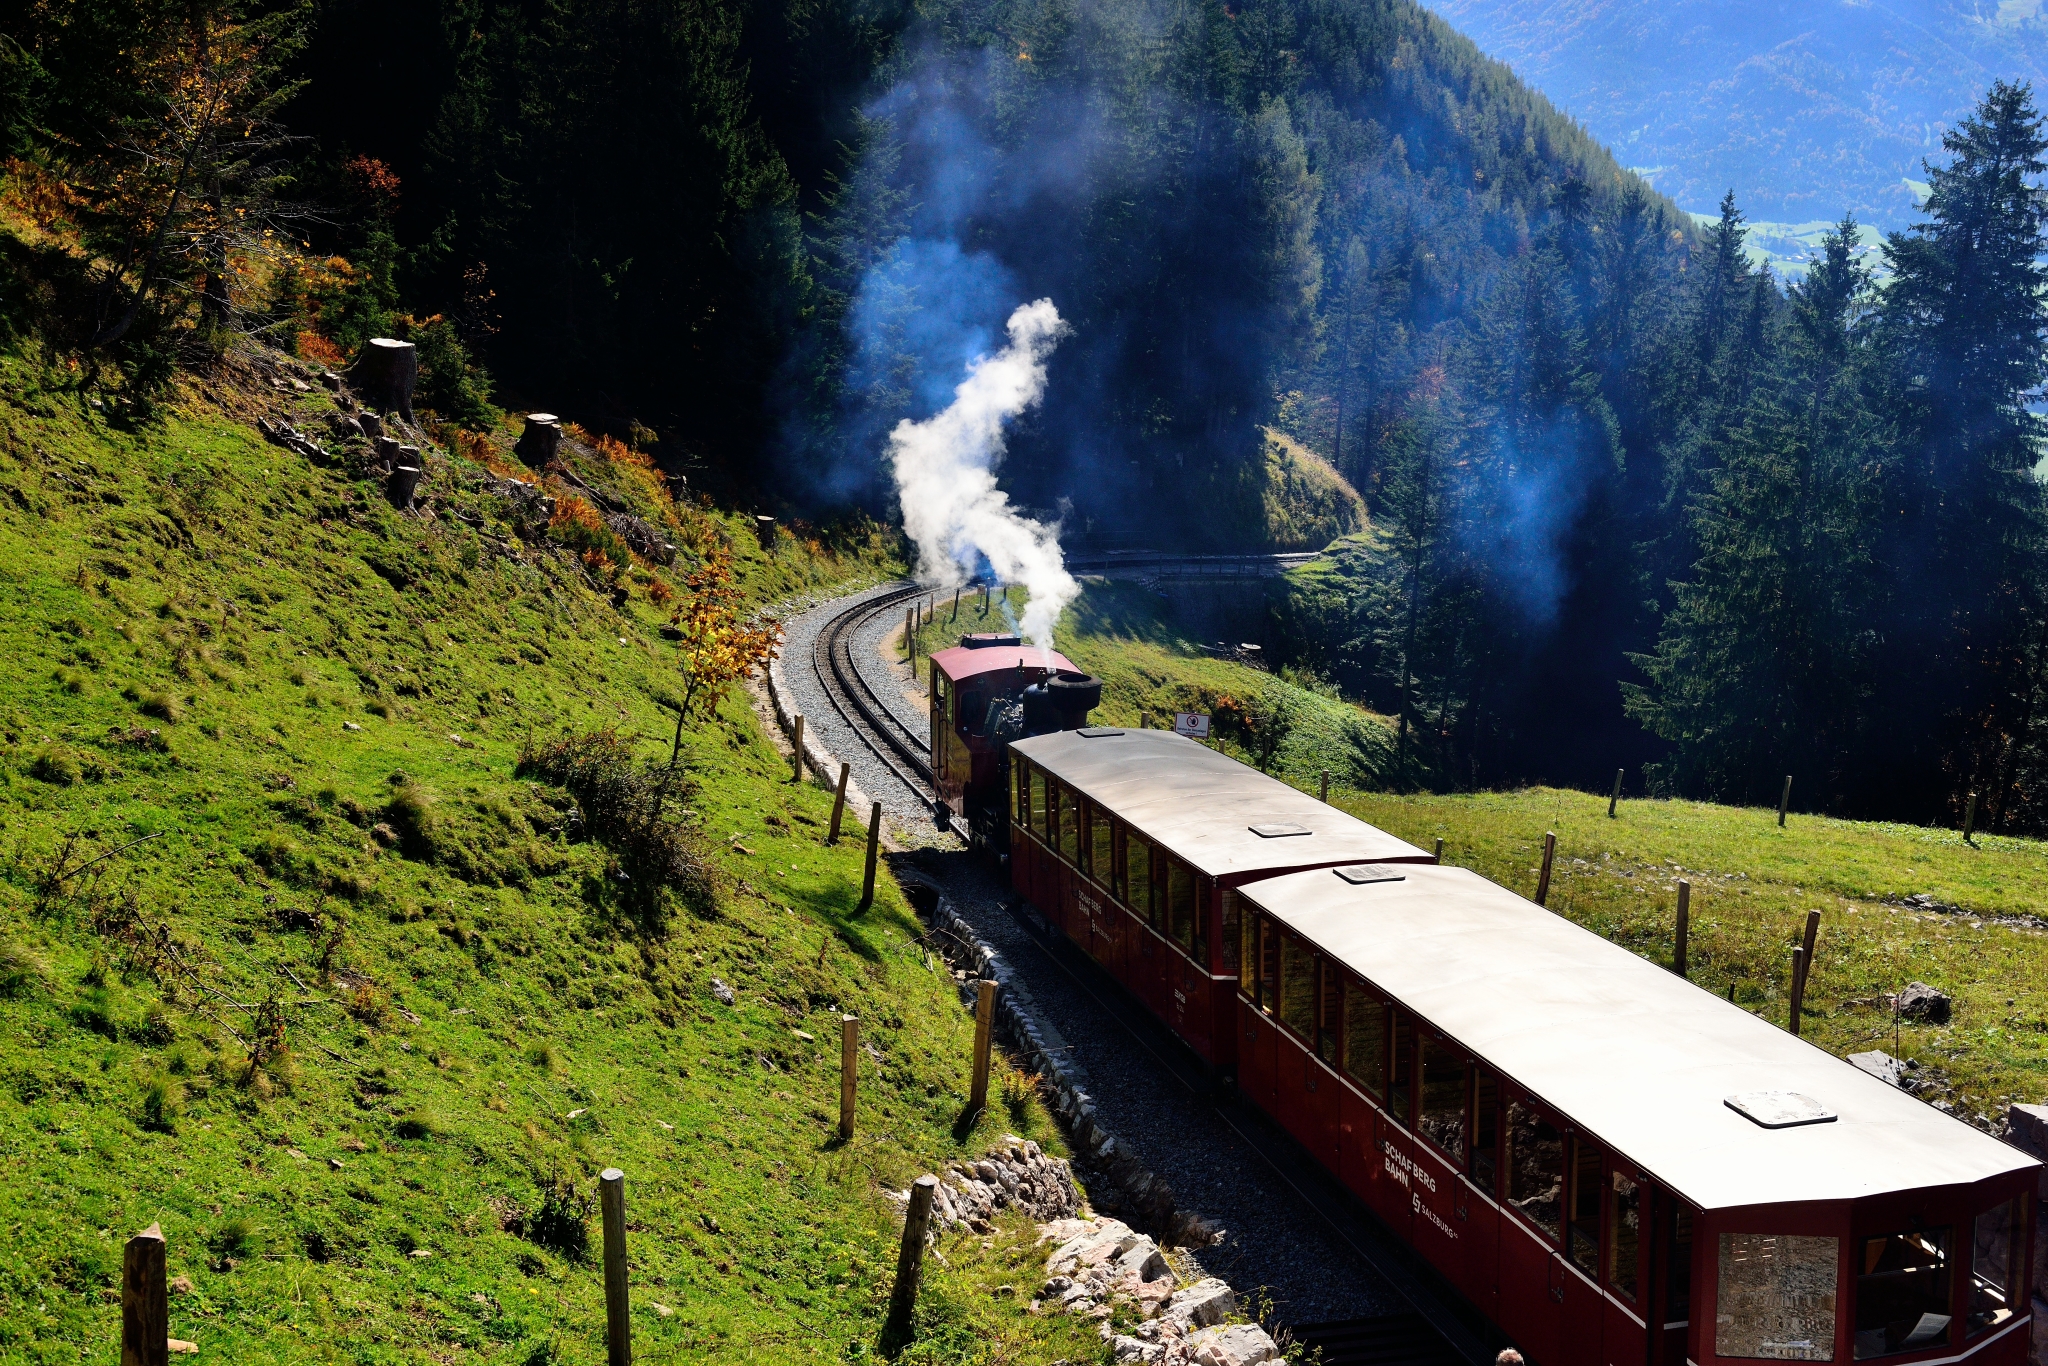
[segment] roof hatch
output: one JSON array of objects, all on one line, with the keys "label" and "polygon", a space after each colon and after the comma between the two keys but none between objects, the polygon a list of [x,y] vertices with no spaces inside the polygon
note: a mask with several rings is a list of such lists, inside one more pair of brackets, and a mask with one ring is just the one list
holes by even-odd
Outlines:
[{"label": "roof hatch", "polygon": [[1313,832],[1301,824],[1287,822],[1275,822],[1248,825],[1250,832],[1267,839],[1309,835]]},{"label": "roof hatch", "polygon": [[1332,869],[1338,877],[1354,885],[1362,885],[1405,880],[1405,874],[1383,865],[1371,864],[1357,864]]},{"label": "roof hatch", "polygon": [[1758,1091],[1727,1096],[1723,1101],[1726,1106],[1766,1129],[1777,1129],[1834,1122],[1837,1116],[1811,1097],[1796,1092],[1782,1091]]}]

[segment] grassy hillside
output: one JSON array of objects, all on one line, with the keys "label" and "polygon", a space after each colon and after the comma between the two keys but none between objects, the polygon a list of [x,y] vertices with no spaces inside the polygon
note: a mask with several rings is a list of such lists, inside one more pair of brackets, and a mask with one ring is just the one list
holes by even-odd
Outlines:
[{"label": "grassy hillside", "polygon": [[[2048,844],[1985,834],[1966,846],[1957,831],[1794,815],[1781,830],[1774,811],[1683,801],[1624,800],[1610,822],[1605,796],[1551,788],[1443,796],[1375,792],[1390,768],[1392,741],[1388,722],[1337,698],[1317,680],[1277,678],[1236,663],[1202,657],[1159,616],[1158,600],[1135,586],[1091,584],[1057,629],[1060,649],[1106,682],[1101,721],[1129,725],[1147,711],[1157,726],[1174,710],[1216,710],[1219,698],[1267,695],[1294,712],[1295,727],[1269,767],[1306,790],[1315,790],[1319,768],[1334,770],[1333,802],[1426,849],[1443,837],[1446,857],[1526,895],[1533,894],[1544,831],[1560,836],[1550,908],[1657,962],[1670,963],[1677,878],[1691,882],[1690,976],[1702,986],[1783,1025],[1787,1020],[1791,954],[1810,908],[1824,913],[1802,1029],[1807,1038],[1839,1054],[1878,1048],[1919,1062],[1926,1098],[1983,1124],[1998,1118],[2009,1101],[2041,1103],[2048,1090]],[[1886,997],[1918,979],[1954,995],[1955,1015],[1946,1027],[1895,1022]],[[923,632],[926,646],[953,642],[944,620]],[[1258,756],[1228,735],[1221,747],[1249,761]]]},{"label": "grassy hillside", "polygon": [[[685,547],[677,570],[638,565],[612,587],[509,510],[469,459],[432,458],[424,515],[395,514],[371,484],[266,445],[248,425],[249,390],[190,391],[148,425],[122,424],[16,353],[0,357],[0,853],[0,1364],[117,1360],[120,1243],[160,1220],[177,1278],[170,1329],[217,1362],[601,1361],[594,1172],[615,1163],[629,1174],[636,1341],[645,1360],[846,1361],[873,1349],[893,1267],[897,1217],[880,1191],[1011,1129],[1058,1142],[1029,1089],[1013,1080],[977,1128],[961,1126],[971,1026],[893,883],[858,917],[861,845],[821,846],[829,794],[798,785],[740,698],[686,731],[682,750],[711,894],[647,916],[566,792],[514,774],[523,745],[610,726],[644,759],[665,758],[678,675],[657,602],[704,549],[730,542],[755,600],[880,569],[888,547],[873,536],[756,548],[734,518],[668,504],[631,458],[577,460]],[[1029,1277],[1029,1238],[1009,1226],[998,1239],[950,1241],[930,1271],[923,1338],[907,1360],[1047,1360],[1097,1351],[1088,1332],[977,1292]],[[861,1130],[850,1144],[835,1140],[838,1012],[866,1021]],[[326,400],[288,396],[307,424]]]}]

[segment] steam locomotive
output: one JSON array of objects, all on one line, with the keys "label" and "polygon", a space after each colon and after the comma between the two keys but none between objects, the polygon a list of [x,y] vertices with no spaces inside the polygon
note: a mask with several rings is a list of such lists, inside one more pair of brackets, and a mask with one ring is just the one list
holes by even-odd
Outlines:
[{"label": "steam locomotive", "polygon": [[1015,633],[989,632],[963,635],[959,646],[933,652],[929,658],[930,760],[937,800],[968,833],[972,843],[1001,854],[1009,848],[1009,744],[1029,736],[1082,728],[1100,701],[1103,685],[1056,651],[1026,646]]}]

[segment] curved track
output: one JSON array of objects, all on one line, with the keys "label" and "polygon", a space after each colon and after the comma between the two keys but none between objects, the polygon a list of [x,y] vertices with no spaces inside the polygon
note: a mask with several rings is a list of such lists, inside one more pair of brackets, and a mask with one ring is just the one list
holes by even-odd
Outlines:
[{"label": "curved track", "polygon": [[849,729],[908,788],[923,795],[933,795],[933,781],[926,740],[897,717],[876,692],[852,658],[853,642],[860,629],[877,617],[926,591],[908,584],[897,591],[862,602],[828,620],[813,643],[813,666],[824,693]]}]

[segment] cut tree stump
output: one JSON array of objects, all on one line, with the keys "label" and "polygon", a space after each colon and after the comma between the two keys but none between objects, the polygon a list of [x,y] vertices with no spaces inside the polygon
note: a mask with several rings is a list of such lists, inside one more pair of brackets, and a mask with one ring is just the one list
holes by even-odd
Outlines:
[{"label": "cut tree stump", "polygon": [[535,468],[543,468],[555,457],[562,435],[560,419],[551,413],[531,413],[526,415],[524,429],[515,449],[517,453],[526,464]]},{"label": "cut tree stump", "polygon": [[408,424],[414,423],[413,398],[418,376],[417,350],[411,343],[388,338],[373,338],[356,360],[350,380],[369,400],[386,413],[394,412]]}]

